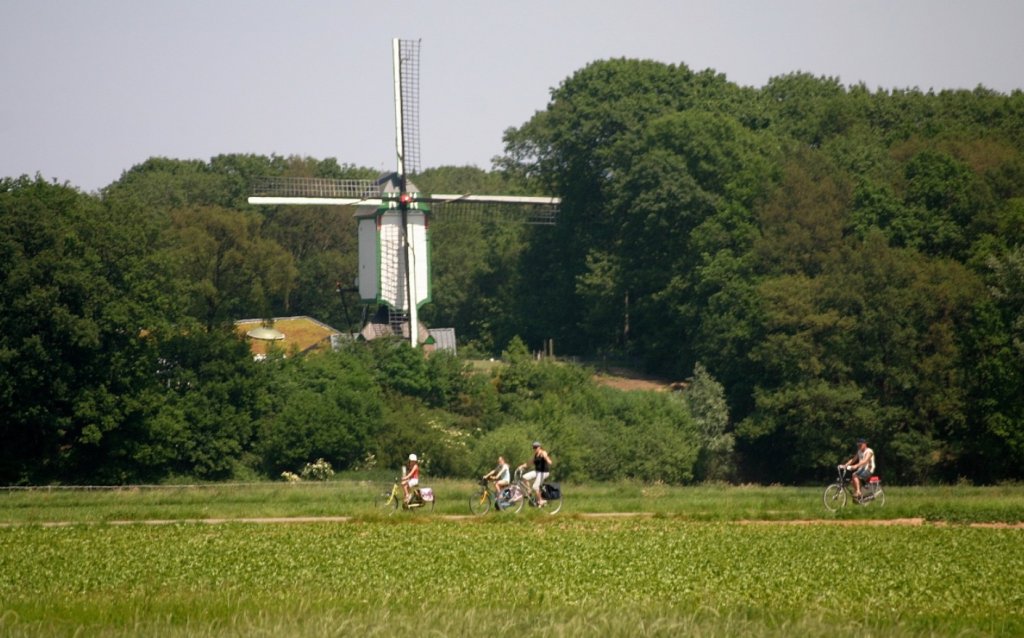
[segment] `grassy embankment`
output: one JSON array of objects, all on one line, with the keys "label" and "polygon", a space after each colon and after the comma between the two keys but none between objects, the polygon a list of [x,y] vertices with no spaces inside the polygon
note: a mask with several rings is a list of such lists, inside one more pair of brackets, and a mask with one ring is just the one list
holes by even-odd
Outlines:
[{"label": "grassy embankment", "polygon": [[[563,486],[567,504],[559,516],[570,517],[574,514],[618,512],[647,513],[695,521],[776,520],[831,518],[867,518],[872,519],[923,518],[930,521],[965,522],[1024,522],[1024,486],[976,487],[972,486],[886,487],[886,506],[848,507],[837,515],[830,514],[821,506],[821,487],[704,486],[684,487],[630,483],[599,484]],[[374,517],[373,498],[390,484],[377,480],[348,479],[321,483],[216,484],[194,487],[131,488],[113,491],[20,491],[0,493],[0,523],[52,522],[95,522],[121,520],[336,516]],[[469,514],[467,500],[475,486],[471,481],[429,480],[438,496],[435,514]]]}]

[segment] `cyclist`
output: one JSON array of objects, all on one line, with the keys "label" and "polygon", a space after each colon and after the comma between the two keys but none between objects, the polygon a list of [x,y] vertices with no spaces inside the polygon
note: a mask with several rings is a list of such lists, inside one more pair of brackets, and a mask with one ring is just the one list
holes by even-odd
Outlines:
[{"label": "cyclist", "polygon": [[504,457],[499,455],[497,461],[497,466],[482,477],[485,480],[490,479],[494,479],[494,486],[496,497],[500,497],[502,488],[507,487],[510,483],[510,471],[509,466]]},{"label": "cyclist", "polygon": [[410,489],[415,488],[418,484],[419,474],[420,470],[417,455],[413,453],[409,455],[406,473],[401,477],[401,483],[404,495],[404,499],[405,503],[409,503],[410,499]]},{"label": "cyclist", "polygon": [[[543,507],[546,503],[541,494],[541,486],[550,474],[550,469],[552,461],[547,451],[542,448],[540,441],[534,441],[532,445],[533,449],[533,458],[534,470],[524,474],[523,479],[527,481],[532,481],[532,485],[537,501],[538,507]],[[525,469],[528,465],[524,463],[519,466],[518,469]]]},{"label": "cyclist", "polygon": [[875,473],[876,463],[875,455],[872,449],[868,447],[866,439],[861,438],[857,440],[857,450],[854,455],[843,464],[848,470],[853,472],[852,479],[854,486],[854,499],[860,499],[862,495],[861,490],[861,485],[862,481],[866,481]]}]

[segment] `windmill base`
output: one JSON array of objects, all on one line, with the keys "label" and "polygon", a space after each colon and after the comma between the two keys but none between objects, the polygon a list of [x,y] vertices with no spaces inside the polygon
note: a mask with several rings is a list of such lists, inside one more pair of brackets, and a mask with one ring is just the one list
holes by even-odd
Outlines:
[{"label": "windmill base", "polygon": [[[367,341],[387,337],[399,337],[408,340],[410,336],[410,322],[407,314],[395,311],[386,306],[382,306],[360,331],[360,335]],[[418,322],[418,343],[425,343],[430,336],[428,329],[423,323]]]}]

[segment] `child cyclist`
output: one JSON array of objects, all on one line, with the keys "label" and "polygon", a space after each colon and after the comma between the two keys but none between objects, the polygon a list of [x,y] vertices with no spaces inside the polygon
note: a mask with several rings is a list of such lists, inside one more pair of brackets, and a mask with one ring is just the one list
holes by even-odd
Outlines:
[{"label": "child cyclist", "polygon": [[409,503],[411,494],[410,490],[418,485],[420,470],[417,455],[413,453],[409,455],[406,473],[401,477],[401,483],[404,495],[404,499],[405,503]]},{"label": "child cyclist", "polygon": [[493,479],[495,492],[496,497],[500,497],[502,489],[510,484],[510,471],[509,466],[504,457],[499,455],[497,461],[496,467],[482,477],[485,480]]}]

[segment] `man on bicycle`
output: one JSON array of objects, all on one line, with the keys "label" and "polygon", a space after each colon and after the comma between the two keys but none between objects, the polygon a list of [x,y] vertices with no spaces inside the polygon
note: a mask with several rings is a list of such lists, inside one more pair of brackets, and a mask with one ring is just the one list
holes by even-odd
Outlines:
[{"label": "man on bicycle", "polygon": [[860,499],[862,495],[861,490],[861,485],[862,481],[867,481],[874,474],[876,466],[875,455],[872,449],[868,447],[866,439],[861,438],[857,440],[857,450],[854,455],[843,464],[847,470],[853,472],[852,479],[854,487],[854,498]]},{"label": "man on bicycle", "polygon": [[507,487],[510,483],[510,471],[509,466],[504,457],[499,455],[496,467],[482,477],[485,480],[494,479],[495,496],[500,497],[502,488]]}]

